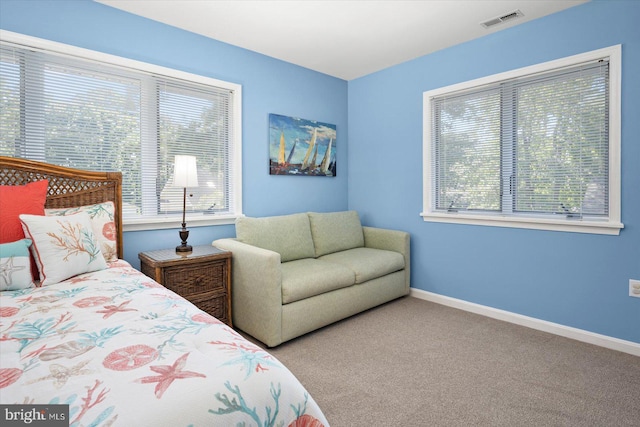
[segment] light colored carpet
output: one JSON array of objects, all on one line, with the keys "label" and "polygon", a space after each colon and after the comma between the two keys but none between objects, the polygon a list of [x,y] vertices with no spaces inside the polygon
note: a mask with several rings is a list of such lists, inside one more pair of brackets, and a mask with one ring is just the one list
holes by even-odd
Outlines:
[{"label": "light colored carpet", "polygon": [[333,427],[410,426],[640,426],[640,358],[410,297],[404,297],[268,350],[288,367],[306,387],[323,410]]}]

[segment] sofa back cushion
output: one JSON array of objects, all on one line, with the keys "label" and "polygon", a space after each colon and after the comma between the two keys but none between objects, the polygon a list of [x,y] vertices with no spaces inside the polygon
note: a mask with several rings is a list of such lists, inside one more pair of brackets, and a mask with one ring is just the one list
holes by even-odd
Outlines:
[{"label": "sofa back cushion", "polygon": [[340,251],[364,246],[364,237],[362,227],[358,213],[355,211],[345,211],[341,212],[321,213],[312,212],[308,213],[315,250],[316,257]]},{"label": "sofa back cushion", "polygon": [[258,218],[250,217],[241,217],[236,220],[236,235],[239,241],[265,249],[271,250],[280,254],[282,262],[306,258],[313,258],[315,254],[308,216],[304,213]]}]

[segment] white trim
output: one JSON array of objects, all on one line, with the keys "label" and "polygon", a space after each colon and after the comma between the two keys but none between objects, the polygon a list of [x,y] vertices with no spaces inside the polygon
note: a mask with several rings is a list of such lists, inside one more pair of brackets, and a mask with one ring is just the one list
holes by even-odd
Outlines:
[{"label": "white trim", "polygon": [[619,223],[623,227],[621,221],[621,101],[621,81],[622,77],[621,72],[622,66],[621,45],[616,45],[607,49],[610,60],[609,65],[609,90],[610,94],[609,103],[609,196],[609,217],[610,221]]},{"label": "white trim", "polygon": [[586,221],[579,219],[553,219],[498,215],[486,215],[458,212],[453,213],[437,212],[423,213],[420,214],[425,221],[434,222],[492,226],[515,228],[520,228],[557,231],[587,233],[596,234],[619,235],[620,229],[624,227],[622,223],[617,223],[609,221]]},{"label": "white trim", "polygon": [[233,149],[230,155],[229,161],[233,166],[233,172],[229,177],[232,181],[232,188],[235,190],[228,196],[233,199],[229,202],[233,207],[236,217],[243,216],[242,206],[243,195],[242,172],[243,165],[242,160],[242,145],[243,140],[242,133],[242,120],[243,116],[242,103],[243,101],[242,86],[238,84],[234,89],[234,94],[232,98],[233,106],[233,120],[231,132],[232,132],[231,138],[233,142]]},{"label": "white trim", "polygon": [[[181,228],[182,217],[181,216],[165,217],[160,216],[156,217],[148,217],[140,219],[129,219],[123,226],[123,232],[134,231],[153,230]],[[224,215],[220,214],[202,215],[190,218],[188,213],[186,217],[187,228],[221,225],[235,224],[235,219],[243,215]]]},{"label": "white trim", "polygon": [[410,296],[454,308],[466,311],[541,331],[587,343],[637,356],[640,356],[640,343],[620,339],[583,330],[514,313],[430,292],[414,288],[410,288]]},{"label": "white trim", "polygon": [[[423,92],[423,207],[421,215],[424,221],[532,229],[599,234],[618,235],[624,226],[621,220],[621,70],[621,45],[608,47],[551,61],[451,85]],[[548,219],[529,216],[486,215],[461,212],[449,213],[434,210],[431,155],[432,147],[431,135],[432,131],[432,119],[431,99],[445,93],[462,92],[481,86],[505,80],[553,70],[560,68],[600,59],[609,56],[609,213],[608,221],[587,218],[579,219]]]}]

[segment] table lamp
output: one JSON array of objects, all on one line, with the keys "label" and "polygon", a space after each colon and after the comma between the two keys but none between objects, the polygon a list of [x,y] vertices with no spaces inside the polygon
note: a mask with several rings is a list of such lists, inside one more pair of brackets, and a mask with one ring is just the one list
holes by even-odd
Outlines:
[{"label": "table lamp", "polygon": [[176,247],[176,252],[188,252],[192,251],[192,247],[186,243],[189,235],[189,231],[186,227],[186,203],[187,187],[197,187],[198,183],[196,161],[196,156],[180,155],[175,155],[174,172],[173,186],[183,188],[183,205],[182,228],[179,233],[182,243]]}]

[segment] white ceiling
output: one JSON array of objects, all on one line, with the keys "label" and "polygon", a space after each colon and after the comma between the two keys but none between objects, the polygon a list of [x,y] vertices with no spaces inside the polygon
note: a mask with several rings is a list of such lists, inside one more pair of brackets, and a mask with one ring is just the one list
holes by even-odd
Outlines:
[{"label": "white ceiling", "polygon": [[[375,0],[291,0],[287,1],[255,0],[95,0],[101,3],[138,15],[346,80],[350,80],[430,53],[584,3],[589,0]],[[509,13],[519,9],[525,16],[486,29],[480,23]]]}]

